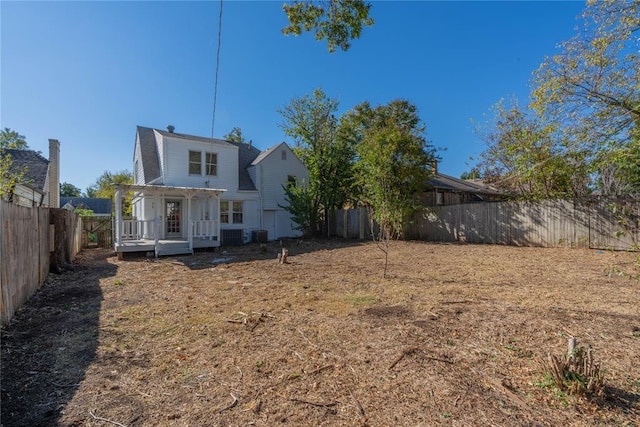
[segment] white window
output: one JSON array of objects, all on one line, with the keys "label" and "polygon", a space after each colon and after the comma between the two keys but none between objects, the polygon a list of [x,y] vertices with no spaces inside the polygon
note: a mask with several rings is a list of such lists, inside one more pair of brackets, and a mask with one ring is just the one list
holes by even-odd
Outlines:
[{"label": "white window", "polygon": [[201,156],[201,152],[197,151],[191,151],[190,149],[189,154],[189,174],[192,175],[201,175],[201,162],[202,164]]},{"label": "white window", "polygon": [[243,203],[241,202],[233,202],[233,223],[242,223],[243,221]]},{"label": "white window", "polygon": [[229,202],[227,201],[220,201],[220,223],[223,224],[228,224],[229,222]]},{"label": "white window", "polygon": [[243,202],[239,202],[235,201],[231,202],[227,201],[220,201],[220,223],[223,224],[243,224]]},{"label": "white window", "polygon": [[216,176],[217,174],[217,153],[211,153],[207,152],[206,155],[206,175],[212,176]]}]

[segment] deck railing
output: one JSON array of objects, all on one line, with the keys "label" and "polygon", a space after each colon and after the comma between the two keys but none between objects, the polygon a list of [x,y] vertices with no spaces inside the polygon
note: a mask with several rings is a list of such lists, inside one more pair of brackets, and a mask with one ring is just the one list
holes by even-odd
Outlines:
[{"label": "deck railing", "polygon": [[121,221],[120,234],[120,239],[123,240],[155,239],[155,222],[152,218],[151,220],[125,220]]},{"label": "deck railing", "polygon": [[[160,237],[157,232],[158,230],[157,225],[161,222],[153,219],[149,220],[121,220],[119,230],[120,240],[140,240],[145,239],[152,240],[156,240]],[[218,220],[190,220],[191,227],[189,231],[188,240],[192,238],[207,240],[215,240],[218,236]]]},{"label": "deck railing", "polygon": [[192,238],[208,239],[212,239],[217,236],[218,226],[217,227],[218,220],[192,220]]}]

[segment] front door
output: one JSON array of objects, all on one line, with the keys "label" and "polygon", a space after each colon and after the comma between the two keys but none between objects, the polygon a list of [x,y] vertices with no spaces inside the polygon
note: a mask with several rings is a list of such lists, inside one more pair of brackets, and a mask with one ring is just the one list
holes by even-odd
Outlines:
[{"label": "front door", "polygon": [[178,200],[167,200],[165,208],[166,218],[166,225],[165,234],[167,238],[178,238],[182,236],[181,229],[181,202]]}]

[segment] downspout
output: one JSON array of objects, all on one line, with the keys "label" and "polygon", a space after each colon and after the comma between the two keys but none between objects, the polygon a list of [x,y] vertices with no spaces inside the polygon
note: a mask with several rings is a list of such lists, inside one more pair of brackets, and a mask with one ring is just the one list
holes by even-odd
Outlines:
[{"label": "downspout", "polygon": [[258,192],[259,200],[259,229],[262,230],[264,229],[263,224],[263,215],[264,211],[263,208],[262,187],[263,189],[262,180],[262,166],[261,164],[257,166],[260,168],[260,175],[256,174],[256,176],[259,180]]}]

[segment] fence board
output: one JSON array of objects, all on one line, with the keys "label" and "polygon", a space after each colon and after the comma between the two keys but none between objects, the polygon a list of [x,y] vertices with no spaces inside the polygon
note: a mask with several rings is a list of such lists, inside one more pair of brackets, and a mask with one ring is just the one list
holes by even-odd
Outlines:
[{"label": "fence board", "polygon": [[16,311],[28,298],[32,296],[47,279],[50,268],[50,222],[56,211],[63,211],[65,230],[54,235],[55,239],[64,238],[65,253],[69,263],[80,250],[81,240],[81,224],[74,213],[60,209],[36,208],[23,207],[0,199],[0,325],[8,323]]},{"label": "fence board", "polygon": [[[572,200],[547,200],[539,202],[515,202],[511,201],[452,205],[431,207],[406,221],[404,227],[404,239],[417,240],[440,242],[458,242],[551,247],[563,246],[626,250],[636,248],[640,240],[640,199],[611,199],[598,197]],[[358,237],[350,231],[358,229],[360,215],[354,210],[350,212],[338,211],[332,216],[335,220],[335,231],[340,231],[339,236]],[[615,211],[611,208],[613,203],[626,206],[624,212],[619,208]],[[626,222],[626,227],[622,227],[621,222]],[[343,224],[346,217],[349,224]]]}]

